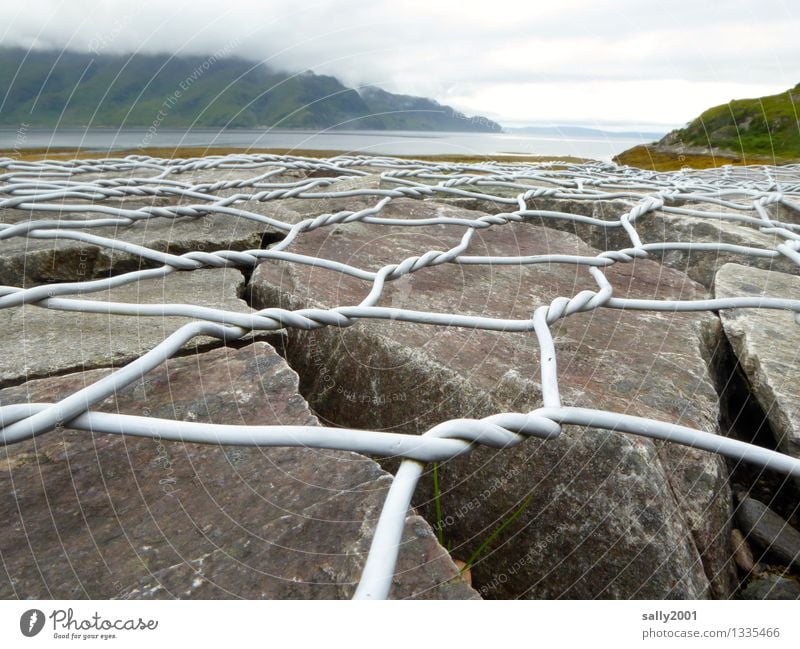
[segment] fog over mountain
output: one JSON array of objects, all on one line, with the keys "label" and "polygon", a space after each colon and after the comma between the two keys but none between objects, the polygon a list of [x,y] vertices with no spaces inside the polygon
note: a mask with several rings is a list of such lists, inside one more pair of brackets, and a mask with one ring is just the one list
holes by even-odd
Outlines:
[{"label": "fog over mountain", "polygon": [[483,117],[470,117],[426,98],[393,94],[376,87],[348,88],[334,77],[306,72],[292,75],[231,55],[224,49],[207,56],[151,54],[121,55],[11,49],[0,49],[0,87],[7,89],[0,105],[0,127],[147,127],[153,129],[178,127],[348,129],[499,132],[501,126]]},{"label": "fog over mountain", "polygon": [[464,0],[460,2],[357,0],[297,3],[286,0],[175,0],[168,3],[146,0],[107,2],[99,0],[29,0],[23,4],[5,3],[0,10],[0,42],[6,46],[102,54],[163,54],[207,56],[223,48],[244,59],[266,63],[271,69],[296,73],[306,70],[335,77],[348,87],[373,85],[395,93],[430,97],[468,114],[484,115],[505,125],[521,126],[544,122],[600,127],[611,122],[678,125],[689,121],[709,106],[725,103],[733,98],[770,95],[795,85],[796,61],[800,59],[800,8],[783,0],[739,0],[716,3],[675,0],[665,3],[646,3],[635,0],[563,0],[557,3]]}]

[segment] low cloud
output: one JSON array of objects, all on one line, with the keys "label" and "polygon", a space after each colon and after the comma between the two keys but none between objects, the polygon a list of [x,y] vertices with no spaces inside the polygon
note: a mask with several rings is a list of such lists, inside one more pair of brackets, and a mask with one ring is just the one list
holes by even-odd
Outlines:
[{"label": "low cloud", "polygon": [[564,0],[551,4],[469,0],[458,2],[344,0],[302,3],[285,0],[226,0],[103,2],[92,0],[33,0],[0,10],[3,45],[123,54],[135,53],[207,54],[235,43],[232,53],[290,71],[308,70],[336,76],[349,85],[375,84],[393,91],[430,96],[469,112],[484,114],[507,124],[555,120],[603,123],[619,121],[682,123],[707,106],[741,96],[753,96],[778,91],[797,84],[795,61],[800,60],[800,10],[778,0],[745,0],[721,3],[674,0],[668,3],[643,3],[638,0]]}]

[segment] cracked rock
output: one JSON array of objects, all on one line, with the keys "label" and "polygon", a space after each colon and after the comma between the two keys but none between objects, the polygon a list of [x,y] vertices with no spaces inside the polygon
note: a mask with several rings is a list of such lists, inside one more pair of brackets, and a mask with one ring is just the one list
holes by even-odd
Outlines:
[{"label": "cracked rock", "polygon": [[[13,333],[15,344],[7,346],[0,358],[0,386],[77,370],[123,365],[147,352],[192,319],[183,317],[143,316],[56,310],[32,305],[0,309],[0,330]],[[236,269],[214,269],[185,272],[174,272],[161,279],[146,279],[108,290],[93,293],[62,296],[67,298],[94,301],[107,301],[134,304],[182,304],[210,307],[247,314],[253,310],[238,296],[244,281],[242,274]],[[216,339],[204,335],[186,343],[185,350],[221,343]]]},{"label": "cracked rock", "polygon": [[[531,441],[503,450],[480,447],[471,454],[439,465],[445,538],[453,541],[455,558],[464,560],[531,494],[532,502],[471,570],[475,586],[486,597],[667,598],[728,597],[734,585],[730,543],[730,496],[724,464],[718,456],[631,435],[566,426],[559,440]],[[379,320],[362,320],[353,327],[288,331],[287,358],[301,375],[301,389],[321,417],[338,425],[419,433],[447,419],[481,417],[505,411],[526,412],[541,405],[538,347],[533,333],[497,332]],[[601,309],[563,319],[553,327],[563,403],[629,413],[717,432],[717,398],[706,365],[702,334],[717,321],[713,314],[664,313]],[[540,304],[596,286],[584,268],[559,264],[496,266],[442,264],[387,284],[379,305],[427,311],[526,320]],[[327,229],[303,233],[290,251],[339,261],[370,270],[433,250],[449,250],[462,239],[463,227],[440,225],[408,228],[353,222],[338,227],[334,237]],[[250,279],[253,306],[294,309],[359,304],[372,288],[371,283],[325,269],[282,262],[264,262]],[[476,230],[468,255],[598,254],[577,236],[528,223]],[[706,291],[683,274],[645,259],[605,269],[618,297],[699,299]],[[444,203],[398,198],[385,207],[382,217],[416,219],[444,216],[475,218],[482,214]],[[436,520],[430,471],[422,480],[415,501],[429,520]]]},{"label": "cracked rock", "polygon": [[[724,309],[720,313],[725,333],[738,360],[752,393],[767,416],[779,450],[800,459],[800,326],[789,311],[767,309]],[[716,298],[773,296],[800,300],[800,276],[773,271],[767,271],[734,264],[726,264],[716,275],[714,290]]]},{"label": "cracked rock", "polygon": [[[351,597],[362,570],[371,538],[392,478],[372,460],[356,453],[299,448],[262,448],[191,444],[61,429],[0,449],[0,555],[0,598],[66,599],[81,598],[288,598],[319,599]],[[170,360],[92,409],[171,419],[231,424],[317,425],[317,420],[297,391],[297,376],[268,344],[259,341],[239,349],[222,348]],[[411,512],[407,519],[391,598],[471,599],[478,596],[458,575],[458,571],[427,523]],[[58,400],[109,374],[103,369],[32,381],[0,391],[0,405]]]}]

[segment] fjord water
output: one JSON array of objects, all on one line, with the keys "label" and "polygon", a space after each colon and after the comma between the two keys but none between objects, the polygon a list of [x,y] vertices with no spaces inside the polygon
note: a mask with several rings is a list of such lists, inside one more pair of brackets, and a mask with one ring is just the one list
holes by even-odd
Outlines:
[{"label": "fjord water", "polygon": [[568,156],[605,160],[637,144],[648,142],[648,137],[636,138],[629,135],[575,136],[479,133],[392,131],[345,131],[214,129],[159,129],[154,132],[145,128],[129,129],[21,129],[0,129],[0,149],[8,151],[36,148],[80,148],[108,152],[149,147],[173,148],[194,147],[200,156],[205,148],[218,147],[265,149],[340,151],[356,154],[375,155],[501,155]]}]

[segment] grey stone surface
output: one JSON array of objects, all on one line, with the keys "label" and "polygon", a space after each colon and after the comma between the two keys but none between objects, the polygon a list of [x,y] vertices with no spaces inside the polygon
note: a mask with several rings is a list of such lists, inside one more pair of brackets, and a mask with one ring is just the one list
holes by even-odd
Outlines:
[{"label": "grey stone surface", "polygon": [[[374,461],[355,453],[293,448],[249,448],[179,443],[76,431],[66,428],[0,450],[0,598],[345,598],[353,594],[391,478]],[[94,410],[214,423],[315,425],[317,420],[297,391],[297,376],[267,343],[258,342],[239,349],[222,348],[171,360],[97,406]],[[476,598],[434,536],[430,526],[412,512],[406,520],[400,559],[391,594],[395,598]],[[0,405],[57,400],[108,374],[108,370],[96,370],[40,380],[0,390]]]},{"label": "grey stone surface", "polygon": [[[737,222],[668,213],[657,211],[640,217],[635,223],[636,230],[643,242],[725,243],[771,250],[785,239],[777,235],[762,233],[754,226]],[[715,273],[726,263],[736,263],[769,270],[796,273],[796,265],[786,257],[761,258],[727,252],[674,250],[663,252],[650,252],[650,258],[669,267],[685,273],[692,279],[707,287],[712,285]],[[610,221],[629,211],[636,203],[630,200],[577,201],[544,197],[527,201],[530,209],[550,210],[582,215]],[[605,228],[562,220],[533,218],[532,223],[575,234],[599,250],[623,249],[631,246],[631,239],[621,227]],[[484,199],[454,199],[455,204],[492,213],[510,209]],[[709,211],[732,212],[716,206],[687,203],[675,206]],[[771,209],[775,218],[789,218],[786,210],[775,210],[774,205]],[[733,212],[753,216],[754,213]]]},{"label": "grey stone surface", "polygon": [[[730,534],[730,497],[723,462],[713,455],[628,435],[567,427],[558,441],[529,441],[512,449],[483,449],[440,466],[445,537],[455,541],[454,557],[464,560],[530,493],[533,502],[472,570],[475,587],[487,597],[651,598],[728,596],[732,589]],[[418,432],[450,418],[486,416],[501,411],[526,411],[541,405],[537,343],[534,334],[499,333],[371,320],[346,329],[289,330],[288,358],[301,375],[302,390],[320,416],[337,424]],[[666,314],[602,310],[570,317],[553,326],[563,403],[630,413],[717,431],[717,398],[707,372],[701,337],[718,322],[710,314]],[[481,267],[449,264],[423,270],[388,285],[380,305],[507,318],[527,318],[541,303],[596,287],[584,269],[563,265]],[[433,249],[448,250],[460,240],[464,229],[451,226],[404,228],[355,223],[302,235],[291,250],[346,262],[372,270]],[[291,308],[359,304],[372,285],[328,270],[267,261],[256,269],[251,281],[254,306]],[[598,254],[577,236],[527,223],[476,231],[470,255]],[[705,296],[705,290],[682,274],[647,260],[607,269],[617,296],[690,299]],[[480,216],[450,204],[402,199],[389,204],[385,216],[422,219],[433,215]],[[423,479],[415,501],[430,520],[435,520],[430,472]]]},{"label": "grey stone surface", "polygon": [[[44,239],[16,237],[0,241],[0,284],[27,286],[58,281],[85,280],[153,266],[157,264],[126,252],[111,251],[100,246],[67,239]],[[262,237],[280,237],[283,232],[267,224],[225,214],[212,214],[201,217],[153,218],[136,222],[129,226],[91,228],[82,232],[141,245],[157,251],[181,254],[191,251],[244,250],[262,248]],[[239,200],[232,207],[277,219],[290,224],[307,217],[337,211],[347,205],[358,205],[358,209],[374,206],[374,196],[356,199],[285,199],[278,201]],[[257,177],[276,168],[260,166],[243,173],[242,169],[206,169],[169,175],[168,179],[188,186]],[[55,219],[84,220],[102,218],[109,215],[85,212],[61,212],[38,210],[0,209],[0,223],[17,223],[30,220]],[[183,205],[204,205],[198,198],[146,197],[109,198],[102,202],[102,206],[129,209]],[[316,192],[348,190],[379,187],[381,178],[373,173],[367,177],[342,178],[329,187],[317,188]],[[303,170],[290,170],[265,180],[270,183],[293,182],[317,175]],[[219,198],[264,191],[263,187],[246,186],[214,192]],[[119,179],[152,176],[154,171],[115,172]],[[95,173],[78,175],[77,180],[86,182],[104,177]],[[341,174],[326,171],[325,176],[334,177]]]},{"label": "grey stone surface", "polygon": [[[181,326],[192,321],[189,317],[133,316],[63,311],[28,305],[0,310],[0,328],[15,342],[6,346],[0,358],[0,386],[18,383],[27,380],[75,370],[124,365],[153,348]],[[147,279],[105,291],[82,295],[64,296],[87,300],[142,304],[170,303],[212,307],[243,313],[252,311],[239,296],[245,278],[237,269],[214,269],[186,272],[174,272],[161,279]],[[187,343],[186,348],[220,343],[215,338],[203,336]]]},{"label": "grey stone surface", "polygon": [[[780,450],[800,459],[800,325],[795,322],[792,314],[784,311],[764,309],[730,309],[720,311],[725,333],[749,383],[751,391],[766,414]],[[730,264],[722,267],[716,277],[714,289],[716,298],[766,296],[800,299],[800,276]]]},{"label": "grey stone surface", "polygon": [[[342,210],[349,210],[353,211],[373,207],[377,200],[375,196],[365,196],[361,197],[330,198],[322,199],[307,198],[299,199],[285,199],[280,202],[284,207],[306,218],[319,216],[320,214],[335,213]],[[364,189],[373,189],[381,187],[380,176],[371,171],[370,175],[354,178],[342,178],[330,186],[319,188],[314,192],[337,192]]]},{"label": "grey stone surface", "polygon": [[739,595],[740,599],[755,600],[796,600],[800,599],[800,582],[793,578],[767,573],[753,578]]},{"label": "grey stone surface", "polygon": [[737,521],[748,539],[787,565],[800,569],[800,532],[791,527],[786,521],[764,504],[752,498],[745,498],[739,504],[736,510]]},{"label": "grey stone surface", "polygon": [[732,529],[732,542],[734,553],[734,559],[739,569],[745,573],[750,573],[754,571],[755,567],[755,563],[753,555],[748,542],[742,533],[739,529]]},{"label": "grey stone surface", "polygon": [[[156,267],[160,264],[123,251],[112,251],[102,246],[65,239],[40,239],[23,237],[0,240],[0,284],[24,287],[59,281],[80,281],[108,276],[111,270],[114,274],[143,268]],[[144,246],[157,251],[180,255],[191,251],[244,250],[261,248],[263,235],[274,235],[278,231],[266,224],[225,214],[213,214],[200,217],[183,217],[175,218],[157,217],[135,222],[131,226],[88,228],[81,232]],[[0,223],[17,223],[29,220],[56,219],[83,220],[101,218],[106,215],[42,211],[6,210],[0,210]],[[131,208],[144,206],[164,206],[190,202],[164,198],[152,198],[148,200],[103,201],[103,206]],[[289,222],[296,219],[298,215],[275,203],[259,203],[251,205],[258,213]]]}]

